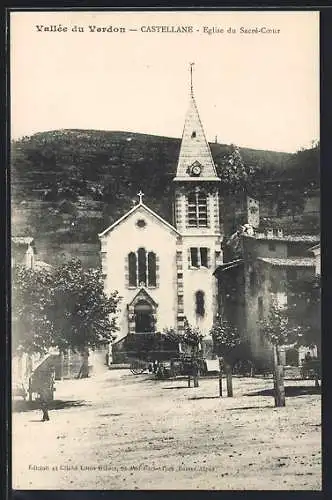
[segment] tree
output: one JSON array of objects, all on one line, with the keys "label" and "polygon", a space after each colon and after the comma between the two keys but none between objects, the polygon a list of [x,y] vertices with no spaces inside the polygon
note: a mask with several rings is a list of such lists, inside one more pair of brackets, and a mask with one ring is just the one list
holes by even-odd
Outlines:
[{"label": "tree", "polygon": [[239,149],[235,144],[231,144],[229,153],[224,157],[223,162],[223,167],[220,173],[222,183],[227,186],[233,190],[244,189],[248,182],[249,178],[253,175],[254,171],[253,167],[248,167],[244,162],[241,153]]},{"label": "tree", "polygon": [[279,306],[275,303],[272,303],[268,317],[263,319],[258,323],[261,336],[267,340],[272,345],[273,351],[274,373],[274,388],[275,406],[278,407],[285,406],[285,393],[283,375],[283,367],[280,354],[280,346],[296,342],[301,329],[298,325],[292,325],[289,321],[287,309]]},{"label": "tree", "polygon": [[[194,383],[194,387],[199,387],[199,358],[203,336],[198,328],[193,326],[189,324],[189,323],[186,317],[184,320],[184,332],[180,334],[172,328],[164,328],[162,335],[166,340],[174,345],[177,344],[180,346],[182,351],[185,350],[184,354],[190,357],[191,373],[193,377]],[[190,379],[191,375],[189,373],[188,378],[188,387],[190,387]]]},{"label": "tree", "polygon": [[12,273],[12,353],[25,352],[29,354],[36,353],[45,353],[52,344],[53,325],[50,320],[49,313],[52,301],[52,292],[53,282],[52,273],[44,269],[40,270],[28,269],[24,266],[15,266]]},{"label": "tree", "polygon": [[219,317],[213,326],[210,333],[212,337],[215,351],[219,357],[219,392],[222,397],[222,368],[225,367],[227,378],[227,390],[228,396],[233,396],[232,381],[232,371],[231,367],[232,361],[232,355],[234,350],[241,342],[240,336],[237,328],[228,321]]},{"label": "tree", "polygon": [[83,377],[88,375],[88,348],[93,349],[114,339],[117,330],[116,321],[117,306],[120,299],[116,291],[107,297],[104,292],[103,276],[100,269],[84,269],[82,263],[78,260],[73,260],[50,271],[27,269],[20,267],[14,269],[13,276],[13,346],[15,350],[21,350],[29,353],[36,352],[45,352],[51,347],[57,347],[62,353],[69,349],[80,352],[82,356],[82,368],[80,373]]},{"label": "tree", "polygon": [[[181,342],[189,350],[191,357],[192,374],[194,383],[194,387],[199,387],[199,355],[201,348],[202,339],[203,337],[199,329],[199,328],[191,326],[185,317],[184,324],[184,331]],[[190,374],[188,377],[188,387],[190,387]]]},{"label": "tree", "polygon": [[104,292],[103,276],[100,269],[84,269],[81,261],[75,259],[58,267],[53,275],[54,283],[52,307],[50,313],[53,326],[53,340],[62,352],[68,349],[81,352],[83,359],[81,375],[88,376],[88,348],[93,349],[115,339],[114,335],[117,330],[116,321],[117,306],[120,299],[117,292],[112,293],[108,298]]}]

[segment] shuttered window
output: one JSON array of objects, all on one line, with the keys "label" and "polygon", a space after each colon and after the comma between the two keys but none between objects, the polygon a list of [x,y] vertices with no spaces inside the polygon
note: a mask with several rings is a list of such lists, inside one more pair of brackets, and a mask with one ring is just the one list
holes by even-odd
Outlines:
[{"label": "shuttered window", "polygon": [[197,191],[189,194],[187,202],[188,216],[188,227],[208,227],[207,199],[207,195],[205,193]]},{"label": "shuttered window", "polygon": [[203,267],[208,268],[209,266],[209,249],[206,247],[191,247],[190,250],[190,256],[189,267],[199,268]]}]

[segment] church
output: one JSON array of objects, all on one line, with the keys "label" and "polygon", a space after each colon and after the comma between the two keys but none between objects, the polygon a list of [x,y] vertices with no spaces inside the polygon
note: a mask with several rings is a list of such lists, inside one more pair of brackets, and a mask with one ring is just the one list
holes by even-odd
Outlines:
[{"label": "church", "polygon": [[100,234],[102,271],[105,277],[105,292],[110,293],[117,289],[121,298],[119,308],[118,323],[119,329],[117,341],[129,335],[158,332],[171,328],[180,333],[184,331],[185,317],[191,326],[198,328],[203,335],[207,337],[218,312],[217,289],[217,280],[213,274],[216,267],[223,262],[221,243],[222,239],[220,217],[219,186],[220,182],[200,118],[195,98],[191,78],[191,84],[188,110],[186,115],[176,173],[173,183],[174,200],[169,200],[173,207],[173,225],[169,223],[151,209],[142,192],[138,192],[138,201],[136,205]]}]

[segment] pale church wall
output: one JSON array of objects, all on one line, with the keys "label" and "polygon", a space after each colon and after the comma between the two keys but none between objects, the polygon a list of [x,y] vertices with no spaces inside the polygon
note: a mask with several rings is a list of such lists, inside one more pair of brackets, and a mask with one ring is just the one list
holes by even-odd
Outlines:
[{"label": "pale church wall", "polygon": [[[118,323],[120,330],[117,334],[117,340],[128,334],[128,319],[127,304],[131,302],[141,288],[128,288],[128,270],[126,266],[128,261],[128,253],[137,251],[142,246],[148,251],[152,251],[156,254],[158,267],[157,274],[157,286],[145,288],[154,301],[158,303],[156,330],[161,332],[163,328],[176,326],[177,306],[176,277],[176,260],[177,234],[141,207],[102,238],[102,259],[103,271],[105,275],[105,290],[107,294],[117,290],[122,298],[118,318]],[[143,219],[147,222],[145,228],[139,228],[136,224],[139,219]]]},{"label": "pale church wall", "polygon": [[[217,311],[217,281],[213,273],[217,265],[216,261],[220,259],[220,244],[218,236],[186,236],[183,240],[183,244],[182,248],[183,254],[183,270],[184,292],[184,313],[187,318],[190,325],[198,327],[203,335],[208,335],[213,324]],[[198,269],[192,268],[190,264],[190,247],[205,247],[209,249],[209,255],[208,268],[201,267]],[[203,317],[196,314],[196,291],[204,291],[204,305],[205,313]]]}]

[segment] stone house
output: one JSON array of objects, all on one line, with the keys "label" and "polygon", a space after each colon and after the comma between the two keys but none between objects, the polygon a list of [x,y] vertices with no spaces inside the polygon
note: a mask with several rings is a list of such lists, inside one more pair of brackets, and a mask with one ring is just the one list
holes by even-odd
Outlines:
[{"label": "stone house", "polygon": [[[268,360],[271,348],[262,337],[257,323],[268,316],[272,303],[282,306],[290,305],[294,299],[290,291],[292,284],[304,280],[310,280],[315,274],[315,260],[310,254],[310,250],[313,244],[319,241],[319,236],[307,235],[284,235],[282,230],[269,230],[261,233],[258,228],[250,234],[243,232],[240,236],[242,257],[218,267],[214,273],[218,281],[219,297],[219,311],[237,326],[243,337],[249,341],[252,354],[257,361]],[[288,345],[282,349],[283,364],[300,364],[308,347],[301,348],[295,352]],[[304,314],[308,305],[305,300],[297,297],[297,314]],[[314,323],[319,329],[319,322]],[[313,354],[317,354],[315,348]]]}]

